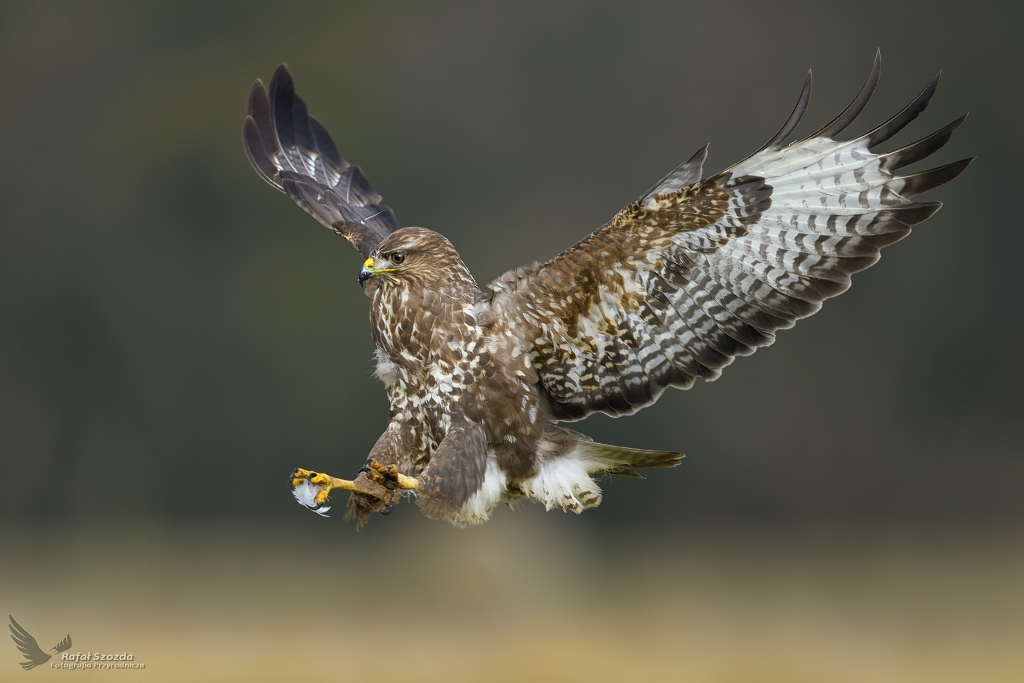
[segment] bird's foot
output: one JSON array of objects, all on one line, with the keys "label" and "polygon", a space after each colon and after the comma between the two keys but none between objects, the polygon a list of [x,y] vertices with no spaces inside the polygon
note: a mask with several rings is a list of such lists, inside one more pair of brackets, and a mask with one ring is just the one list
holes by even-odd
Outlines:
[{"label": "bird's foot", "polygon": [[367,479],[376,483],[391,491],[398,490],[412,490],[417,488],[418,483],[415,478],[404,475],[399,472],[397,466],[393,464],[385,466],[373,458],[369,458],[359,472],[366,474]]},{"label": "bird's foot", "polygon": [[398,470],[397,466],[393,464],[385,466],[373,458],[369,458],[359,472],[364,475],[367,479],[384,488],[386,492],[382,498],[386,507],[380,514],[390,515],[396,493],[407,490],[415,490],[418,485],[417,479],[401,474]]},{"label": "bird's foot", "polygon": [[383,514],[389,514],[396,491],[417,489],[417,480],[399,473],[395,465],[383,466],[373,458],[359,471],[366,474],[353,480],[340,479],[326,474],[300,468],[296,468],[289,477],[293,495],[301,505],[323,516],[331,509],[328,505],[330,492],[335,489],[347,490],[383,500],[387,508]]}]

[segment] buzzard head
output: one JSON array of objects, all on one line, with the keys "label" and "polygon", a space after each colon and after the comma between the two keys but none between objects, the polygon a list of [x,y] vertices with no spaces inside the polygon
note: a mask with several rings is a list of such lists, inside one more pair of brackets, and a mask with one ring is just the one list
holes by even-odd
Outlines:
[{"label": "buzzard head", "polygon": [[476,288],[467,268],[449,240],[440,234],[424,228],[411,227],[397,230],[377,245],[363,265],[358,278],[359,283],[365,286],[369,297],[377,288],[394,289],[428,289],[438,291],[447,289],[452,285],[465,284],[467,280]]}]

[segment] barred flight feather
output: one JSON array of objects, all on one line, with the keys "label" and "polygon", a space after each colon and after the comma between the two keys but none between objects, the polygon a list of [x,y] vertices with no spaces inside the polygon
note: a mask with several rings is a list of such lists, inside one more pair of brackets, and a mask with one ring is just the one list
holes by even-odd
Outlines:
[{"label": "barred flight feather", "polygon": [[382,203],[382,197],[374,191],[359,167],[349,163],[341,156],[328,132],[315,118],[309,115],[304,101],[295,93],[293,81],[286,65],[282,64],[273,75],[269,93],[259,79],[251,88],[243,131],[244,148],[252,166],[267,183],[288,195],[297,204],[321,223],[349,240],[365,258],[382,240],[399,227],[391,209]]},{"label": "barred flight feather", "polygon": [[964,116],[913,144],[879,155],[871,149],[892,137],[924,110],[936,89],[938,76],[902,111],[865,135],[846,141],[833,139],[863,110],[877,83],[881,65],[877,56],[867,82],[844,112],[807,138],[783,147],[807,108],[811,82],[809,74],[793,113],[781,130],[758,152],[723,172],[701,181],[707,146],[676,168],[602,228],[547,263],[507,274],[492,284],[497,307],[514,318],[520,339],[538,367],[540,379],[559,419],[578,419],[598,410],[613,415],[628,414],[654,401],[667,386],[690,387],[698,376],[711,382],[736,358],[774,342],[776,332],[819,310],[823,301],[848,289],[851,275],[876,263],[881,249],[905,237],[914,225],[932,216],[941,204],[913,202],[914,197],[956,177],[971,162],[971,158],[902,177],[894,171],[923,159],[944,146]]}]

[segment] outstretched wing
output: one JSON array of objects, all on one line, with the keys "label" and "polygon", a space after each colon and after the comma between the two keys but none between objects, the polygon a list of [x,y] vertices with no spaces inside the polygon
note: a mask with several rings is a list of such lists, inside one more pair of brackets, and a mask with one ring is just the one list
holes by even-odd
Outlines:
[{"label": "outstretched wing", "polygon": [[32,636],[9,615],[10,621],[9,627],[12,633],[12,637],[18,649],[28,661],[20,663],[22,667],[27,670],[44,663],[52,657],[40,649],[34,637]]},{"label": "outstretched wing", "polygon": [[251,165],[264,180],[293,199],[297,204],[321,223],[349,240],[365,258],[376,245],[399,226],[391,209],[382,203],[382,197],[374,191],[358,166],[350,164],[340,155],[328,132],[316,119],[308,114],[305,103],[295,92],[293,82],[286,65],[281,64],[272,78],[269,94],[260,79],[255,82],[250,92],[243,134],[245,150]]},{"label": "outstretched wing", "polygon": [[57,644],[54,648],[58,653],[64,652],[71,648],[72,644],[71,635],[67,634],[64,639]]},{"label": "outstretched wing", "polygon": [[843,292],[850,284],[850,275],[877,262],[881,248],[899,240],[940,208],[939,202],[913,202],[915,196],[957,176],[971,159],[903,177],[894,172],[926,157],[944,145],[964,117],[917,142],[883,155],[870,150],[892,136],[923,111],[936,88],[938,75],[911,104],[887,122],[857,139],[842,141],[834,139],[863,109],[879,78],[880,61],[877,55],[870,77],[854,101],[838,117],[806,139],[783,147],[805,111],[810,97],[810,73],[790,120],[761,150],[726,171],[700,181],[706,147],[617,214],[612,221],[549,262],[509,272],[492,283],[492,306],[533,359],[558,418],[572,420],[600,411],[613,415],[627,414],[653,402],[669,386],[689,388],[698,376],[713,381],[732,360],[773,342],[776,331],[818,311],[823,300]]}]

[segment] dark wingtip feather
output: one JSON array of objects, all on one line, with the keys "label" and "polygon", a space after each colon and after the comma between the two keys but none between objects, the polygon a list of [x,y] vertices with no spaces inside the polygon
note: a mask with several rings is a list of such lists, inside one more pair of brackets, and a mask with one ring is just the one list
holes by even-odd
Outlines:
[{"label": "dark wingtip feather", "polygon": [[910,198],[927,191],[952,180],[965,170],[976,157],[969,157],[943,166],[907,176],[902,177],[903,185],[899,191],[899,195]]},{"label": "dark wingtip feather", "polygon": [[309,120],[316,142],[317,149],[321,152],[325,160],[330,163],[336,172],[340,173],[344,171],[348,164],[342,157],[329,133],[316,118],[310,115]]},{"label": "dark wingtip feather", "polygon": [[[296,152],[303,164],[304,169],[311,175],[316,175],[314,170],[310,166],[309,152],[317,149],[315,138],[307,108],[302,98],[294,93],[292,107],[292,122]],[[329,184],[326,176],[323,181]]]},{"label": "dark wingtip feather", "polygon": [[296,97],[294,83],[286,64],[282,63],[275,72],[271,80],[269,95],[273,126],[273,131],[278,150],[278,162],[294,171],[305,170],[303,165],[296,166],[295,160],[291,155],[291,151],[297,148],[294,120],[295,119]]},{"label": "dark wingtip feather", "polygon": [[275,116],[279,115],[277,109],[280,104],[286,102],[290,105],[290,101],[294,96],[294,82],[286,65],[283,63],[274,71],[269,88],[269,96]]},{"label": "dark wingtip feather", "polygon": [[381,203],[382,197],[375,192],[358,169],[344,160],[326,129],[310,115],[303,100],[298,96],[287,63],[282,63],[275,71],[267,88],[257,79],[250,91],[247,116],[243,129],[243,143],[249,162],[263,179],[286,194],[321,223],[348,238],[365,258],[382,239],[399,227],[393,212]]},{"label": "dark wingtip feather", "polygon": [[279,190],[283,189],[275,180],[277,169],[267,155],[256,122],[252,116],[247,116],[243,128],[243,145],[248,159],[250,163],[264,181]]},{"label": "dark wingtip feather", "polygon": [[892,218],[907,226],[912,226],[924,222],[933,216],[942,206],[941,202],[936,201],[932,202],[916,202],[906,206],[887,209],[883,213]]},{"label": "dark wingtip feather", "polygon": [[710,144],[710,141],[697,151],[685,162],[676,170],[685,169],[689,171],[693,183],[699,182],[703,173],[703,165],[707,158]]},{"label": "dark wingtip feather", "polygon": [[291,102],[295,95],[294,81],[286,64],[282,63],[275,71],[271,79],[269,90],[269,98],[275,118],[275,122],[280,113],[277,108],[283,103],[288,105],[290,110]]},{"label": "dark wingtip feather", "polygon": [[893,171],[915,163],[929,156],[947,143],[955,130],[967,117],[967,113],[949,124],[922,139],[894,151],[881,155],[882,164],[888,170]]},{"label": "dark wingtip feather", "polygon": [[261,97],[261,93],[265,98],[267,91],[262,79],[258,78],[252,84],[247,102],[247,113],[252,115],[254,110],[254,105]]},{"label": "dark wingtip feather", "polygon": [[889,139],[917,117],[926,109],[932,96],[935,92],[941,75],[941,70],[911,103],[889,120],[863,136],[868,142],[868,147],[871,148]]},{"label": "dark wingtip feather", "polygon": [[707,144],[695,152],[689,159],[678,166],[660,179],[641,195],[638,201],[642,201],[657,193],[677,190],[685,186],[697,183],[701,180],[704,160],[706,160],[710,143]]},{"label": "dark wingtip feather", "polygon": [[685,163],[690,164],[697,163],[701,165],[706,161],[709,149],[710,142],[708,142],[691,156]]},{"label": "dark wingtip feather", "polygon": [[809,69],[796,104],[792,113],[780,130],[767,142],[757,151],[760,152],[771,147],[780,148],[785,140],[796,128],[806,111],[810,101],[812,86],[812,73]]},{"label": "dark wingtip feather", "polygon": [[880,49],[877,49],[872,69],[866,82],[854,99],[837,117],[806,139],[812,139],[818,137],[834,138],[834,136],[843,131],[862,112],[878,83],[880,76],[881,62]]},{"label": "dark wingtip feather", "polygon": [[247,113],[255,122],[265,153],[270,156],[277,152],[276,140],[273,129],[273,124],[269,94],[261,79],[256,79],[251,88],[247,102]]},{"label": "dark wingtip feather", "polygon": [[277,68],[272,76],[268,87],[269,95],[269,99],[272,109],[275,107],[278,96],[277,93],[283,82],[286,83],[291,81],[290,74],[283,64]]}]

